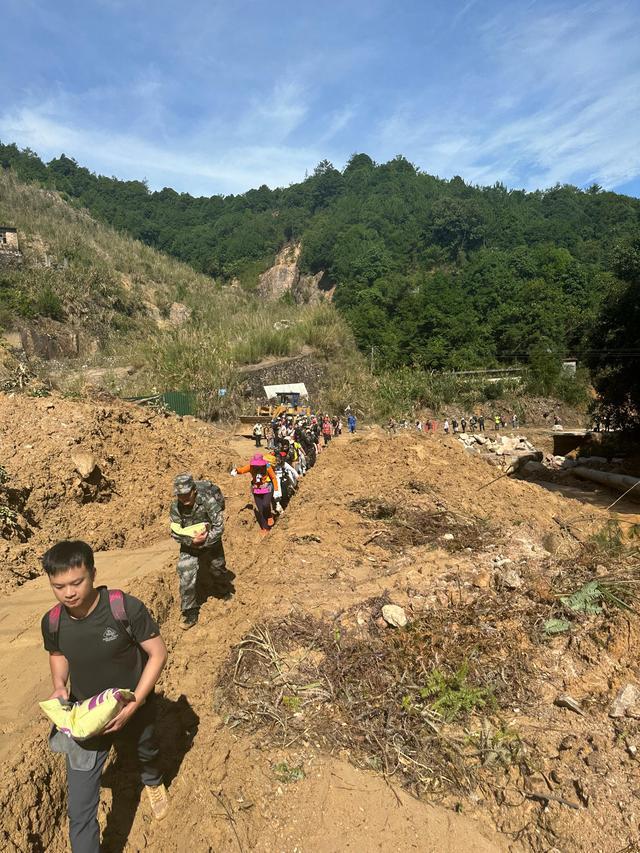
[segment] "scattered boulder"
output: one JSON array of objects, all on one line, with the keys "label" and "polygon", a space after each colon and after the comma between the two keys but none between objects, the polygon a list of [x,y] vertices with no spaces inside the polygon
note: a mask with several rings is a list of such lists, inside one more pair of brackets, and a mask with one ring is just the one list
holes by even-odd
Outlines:
[{"label": "scattered boulder", "polygon": [[527,476],[534,476],[546,473],[547,469],[542,463],[543,462],[529,460],[520,466],[520,473]]},{"label": "scattered boulder", "polygon": [[192,315],[192,309],[182,303],[176,302],[171,304],[169,314],[169,320],[170,324],[176,327],[182,326],[190,320]]},{"label": "scattered boulder", "polygon": [[554,705],[570,710],[583,716],[586,716],[579,702],[567,694],[560,694],[554,701]]},{"label": "scattered boulder", "polygon": [[482,449],[484,459],[491,464],[503,466],[507,475],[517,473],[528,461],[541,462],[543,458],[542,452],[536,450],[534,446],[523,436],[516,436],[500,435],[494,438],[479,434],[460,433],[456,436],[468,452],[475,453],[480,452],[479,444]]},{"label": "scattered boulder", "polygon": [[640,689],[632,683],[628,683],[624,687],[620,689],[610,709],[609,716],[613,718],[629,717],[640,718]]},{"label": "scattered boulder", "polygon": [[404,609],[397,605],[389,604],[383,606],[381,611],[384,621],[393,627],[401,628],[406,626],[408,621]]},{"label": "scattered boulder", "polygon": [[71,460],[75,469],[80,475],[85,480],[89,479],[98,466],[97,460],[93,454],[89,452],[81,450],[75,450],[71,455]]},{"label": "scattered boulder", "polygon": [[502,576],[502,584],[509,589],[513,590],[521,588],[523,585],[523,581],[519,574],[513,569],[508,569]]}]

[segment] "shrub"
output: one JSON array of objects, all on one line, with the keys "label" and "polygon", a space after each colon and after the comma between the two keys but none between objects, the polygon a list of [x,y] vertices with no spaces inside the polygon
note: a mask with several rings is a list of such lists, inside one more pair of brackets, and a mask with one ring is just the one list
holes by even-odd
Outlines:
[{"label": "shrub", "polygon": [[60,298],[50,287],[47,287],[35,297],[33,308],[36,315],[47,317],[54,320],[63,320],[65,315],[62,302]]}]

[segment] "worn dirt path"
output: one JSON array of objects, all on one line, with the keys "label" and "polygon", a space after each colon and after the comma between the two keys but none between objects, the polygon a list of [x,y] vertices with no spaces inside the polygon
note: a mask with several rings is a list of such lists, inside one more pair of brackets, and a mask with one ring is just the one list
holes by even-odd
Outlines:
[{"label": "worn dirt path", "polygon": [[[215,706],[216,684],[231,649],[256,622],[288,613],[293,606],[329,615],[391,589],[401,596],[409,583],[429,589],[430,580],[445,572],[465,571],[459,557],[437,549],[415,548],[406,557],[366,544],[379,522],[365,522],[352,508],[353,499],[387,498],[417,475],[436,490],[446,477],[447,498],[454,496],[460,513],[474,510],[477,490],[493,473],[483,462],[467,457],[456,445],[421,436],[390,440],[372,434],[332,445],[302,484],[297,498],[266,542],[259,537],[249,503],[247,478],[220,480],[227,497],[225,546],[229,564],[236,574],[236,597],[230,602],[213,599],[203,606],[198,626],[185,634],[178,628],[174,544],[165,540],[143,550],[107,552],[98,556],[99,580],[129,590],[150,605],[159,619],[171,653],[161,681],[162,705],[158,727],[172,804],[172,820],[153,824],[131,772],[105,773],[100,813],[107,851],[183,851],[187,843],[193,853],[238,850],[271,853],[327,853],[386,850],[455,851],[514,851],[522,849],[495,830],[481,808],[471,817],[417,800],[373,773],[362,771],[310,744],[303,756],[306,778],[295,785],[281,785],[274,776],[273,765],[293,758],[284,750],[225,725]],[[63,853],[67,848],[64,812],[64,775],[58,759],[47,752],[44,740],[46,729],[33,707],[48,691],[46,654],[42,653],[38,622],[52,601],[46,579],[37,579],[4,601],[0,613],[0,648],[4,663],[1,715],[6,762],[0,776],[0,850]],[[523,508],[517,535],[536,542],[566,499],[540,491],[528,484],[508,481],[484,489],[483,503],[495,523],[510,523],[515,505]],[[228,457],[214,462],[230,467],[237,452],[249,457],[251,444],[232,440]],[[371,459],[380,461],[372,481]]]}]

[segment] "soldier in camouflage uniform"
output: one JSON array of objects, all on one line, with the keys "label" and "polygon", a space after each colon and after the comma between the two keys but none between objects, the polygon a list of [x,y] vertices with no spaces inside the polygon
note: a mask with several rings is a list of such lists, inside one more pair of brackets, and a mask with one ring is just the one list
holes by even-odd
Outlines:
[{"label": "soldier in camouflage uniform", "polygon": [[233,576],[226,572],[225,556],[222,543],[224,499],[219,489],[206,481],[196,483],[191,474],[181,474],[175,478],[173,491],[175,496],[170,512],[170,521],[184,527],[205,523],[207,527],[206,531],[194,537],[184,536],[171,532],[172,537],[180,543],[180,553],[177,566],[180,587],[181,607],[183,617],[182,628],[189,629],[197,623],[199,613],[198,586],[211,586],[222,580],[226,588],[225,598],[233,592],[229,582]]}]

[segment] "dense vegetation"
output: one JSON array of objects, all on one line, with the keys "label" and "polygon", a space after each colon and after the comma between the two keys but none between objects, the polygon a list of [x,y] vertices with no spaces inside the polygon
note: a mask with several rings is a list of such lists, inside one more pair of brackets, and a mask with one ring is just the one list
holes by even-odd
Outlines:
[{"label": "dense vegetation", "polygon": [[[0,328],[18,328],[26,323],[47,321],[46,333],[56,333],[49,320],[65,322],[100,344],[94,358],[83,352],[83,363],[94,361],[95,366],[134,366],[134,375],[124,378],[104,376],[112,390],[131,395],[159,390],[228,389],[229,394],[215,405],[220,413],[246,403],[239,399],[242,365],[257,363],[265,357],[297,355],[305,346],[329,361],[339,350],[347,360],[359,358],[347,325],[331,305],[307,306],[279,305],[277,329],[256,296],[236,288],[223,288],[185,264],[99,222],[61,200],[59,195],[19,181],[11,171],[0,171],[0,220],[19,227],[24,263],[17,269],[0,268]],[[181,302],[192,311],[190,322],[180,325],[170,322],[170,309],[173,302]],[[42,364],[37,372],[46,377],[50,366]]]},{"label": "dense vegetation", "polygon": [[620,281],[604,304],[590,338],[591,348],[588,353],[588,362],[592,372],[593,381],[602,401],[601,414],[611,417],[614,426],[640,426],[640,237],[617,247],[614,257],[614,265]]},{"label": "dense vegetation", "polygon": [[[529,193],[497,186],[472,187],[458,177],[445,181],[419,171],[401,156],[378,166],[365,154],[354,155],[341,173],[325,160],[303,182],[271,191],[266,185],[238,196],[195,197],[169,189],[151,193],[145,183],[97,176],[63,155],[45,164],[31,151],[21,151],[14,145],[0,145],[0,166],[12,169],[20,178],[54,188],[98,218],[222,281],[237,278],[248,291],[285,242],[302,241],[301,266],[309,273],[324,271],[329,281],[336,284],[335,304],[348,322],[361,350],[384,368],[417,367],[428,372],[521,363],[530,365],[542,391],[550,391],[561,359],[572,354],[592,364],[603,378],[601,387],[613,390],[613,380],[605,380],[607,360],[621,334],[631,336],[624,346],[632,349],[638,337],[634,329],[620,330],[628,315],[625,299],[637,305],[637,280],[623,288],[620,277],[632,275],[620,261],[623,246],[632,246],[640,231],[640,200],[606,191],[595,185],[584,192],[570,185]],[[627,369],[639,362],[627,358]]]}]

